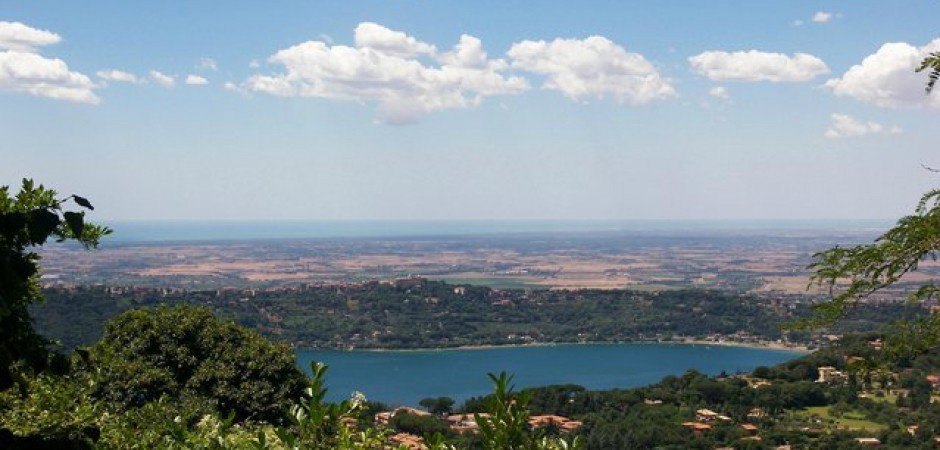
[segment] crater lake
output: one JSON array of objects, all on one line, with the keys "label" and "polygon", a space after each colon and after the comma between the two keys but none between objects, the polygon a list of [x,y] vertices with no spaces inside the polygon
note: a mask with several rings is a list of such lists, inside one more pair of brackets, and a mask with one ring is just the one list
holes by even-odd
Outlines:
[{"label": "crater lake", "polygon": [[489,393],[493,390],[486,373],[505,371],[513,375],[517,389],[555,384],[577,384],[592,390],[639,387],[657,382],[667,375],[680,375],[691,369],[711,375],[749,371],[759,366],[771,366],[801,356],[803,352],[797,351],[720,345],[637,343],[618,344],[569,344],[468,349],[381,351],[362,350],[344,351],[298,349],[297,362],[309,375],[311,361],[321,361],[329,366],[326,379],[329,400],[342,400],[355,391],[363,392],[368,399],[390,404],[416,406],[422,398],[445,396],[455,399],[459,404],[468,398]]}]

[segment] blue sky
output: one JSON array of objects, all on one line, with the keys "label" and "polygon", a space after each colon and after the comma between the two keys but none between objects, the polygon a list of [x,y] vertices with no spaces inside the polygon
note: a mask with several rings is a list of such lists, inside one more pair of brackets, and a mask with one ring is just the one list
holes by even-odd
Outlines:
[{"label": "blue sky", "polygon": [[575,2],[285,1],[276,4],[238,1],[66,2],[9,0],[0,11],[0,184],[16,184],[27,175],[65,192],[83,193],[98,205],[97,218],[129,220],[822,219],[888,219],[910,212],[920,193],[937,185],[938,178],[920,165],[939,166],[940,95],[923,95],[923,76],[913,74],[911,64],[928,51],[940,51],[939,1],[765,2],[741,1]]}]

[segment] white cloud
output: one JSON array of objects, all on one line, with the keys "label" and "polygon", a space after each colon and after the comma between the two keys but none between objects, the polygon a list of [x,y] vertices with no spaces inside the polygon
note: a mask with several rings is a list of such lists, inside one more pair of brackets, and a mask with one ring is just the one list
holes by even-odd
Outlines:
[{"label": "white cloud", "polygon": [[256,69],[261,67],[261,63],[258,60],[254,59],[255,60],[251,60],[248,65],[251,69],[252,68]]},{"label": "white cloud", "polygon": [[25,52],[34,52],[36,48],[57,43],[61,41],[61,37],[57,34],[52,32],[33,28],[19,22],[12,22],[0,21],[0,50],[9,50]]},{"label": "white cloud", "polygon": [[174,77],[152,69],[149,73],[150,78],[155,82],[160,85],[166,88],[171,88],[175,86],[176,81]]},{"label": "white cloud", "polygon": [[198,75],[190,74],[185,79],[184,83],[187,85],[205,85],[209,84],[207,79]]},{"label": "white cloud", "polygon": [[923,58],[932,52],[940,51],[940,39],[936,39],[926,45],[917,47],[904,42],[884,44],[879,50],[865,58],[861,63],[850,68],[841,77],[828,80],[824,85],[837,95],[850,97],[883,107],[921,107],[925,106],[940,107],[940,95],[926,95],[924,91],[926,76],[913,72]]},{"label": "white cloud", "polygon": [[882,124],[872,121],[864,122],[845,114],[831,114],[832,124],[825,130],[824,137],[831,139],[858,137],[874,134],[878,134],[886,132],[893,134],[898,134],[903,131],[897,126],[893,126],[886,130]]},{"label": "white cloud", "polygon": [[113,69],[109,70],[96,71],[96,76],[108,82],[120,82],[136,84],[142,81],[135,75],[131,73],[119,70]]},{"label": "white cloud", "polygon": [[795,27],[799,27],[803,25],[804,24],[803,20],[796,19],[790,24]]},{"label": "white cloud", "polygon": [[720,99],[726,100],[730,98],[730,94],[726,88],[722,86],[716,86],[709,89],[708,94],[713,97]]},{"label": "white cloud", "polygon": [[[415,122],[423,115],[431,112],[476,106],[487,96],[519,93],[529,88],[524,78],[504,75],[509,65],[502,59],[488,59],[479,39],[464,34],[452,51],[439,54],[435,47],[398,31],[394,31],[373,23],[362,23],[355,30],[356,46],[330,45],[321,41],[307,41],[279,51],[267,61],[284,67],[283,73],[253,76],[242,85],[242,89],[282,96],[314,97],[376,104],[379,122],[398,124]],[[432,59],[434,63],[419,60],[419,55]]]},{"label": "white cloud", "polygon": [[759,81],[780,82],[801,82],[808,81],[819,75],[828,73],[830,68],[818,57],[804,53],[797,53],[792,56],[778,53],[771,53],[751,50],[730,53],[723,51],[707,51],[689,58],[690,65],[700,74],[712,80],[721,81],[742,81],[755,82]]},{"label": "white cloud", "polygon": [[65,62],[59,59],[46,58],[35,53],[15,51],[0,51],[0,90],[28,93],[33,95],[82,103],[95,104],[99,103],[100,99],[92,90],[97,87],[88,76],[78,72],[71,71]]},{"label": "white cloud", "polygon": [[354,32],[355,43],[357,48],[369,48],[386,55],[408,58],[423,54],[433,54],[437,51],[434,46],[420,41],[402,32],[389,29],[381,25],[370,22],[363,22],[358,25]]},{"label": "white cloud", "polygon": [[514,68],[546,76],[543,87],[547,89],[558,90],[571,99],[578,101],[609,96],[623,103],[634,104],[643,104],[676,96],[676,90],[667,79],[662,78],[654,66],[642,54],[627,52],[624,48],[601,36],[592,36],[582,40],[572,39],[556,39],[550,42],[542,41],[524,41],[513,44],[508,53]]},{"label": "white cloud", "polygon": [[832,19],[833,15],[831,12],[817,11],[813,16],[811,20],[816,23],[826,23]]},{"label": "white cloud", "polygon": [[218,69],[218,64],[213,58],[204,57],[199,59],[200,61],[196,68],[202,70],[217,71]]},{"label": "white cloud", "polygon": [[92,90],[98,87],[88,76],[78,72],[72,71],[63,60],[55,58],[47,58],[37,53],[37,48],[61,42],[61,37],[53,32],[33,28],[18,22],[0,22],[0,90],[14,92],[26,93],[38,96],[81,103],[96,104],[101,100]]}]

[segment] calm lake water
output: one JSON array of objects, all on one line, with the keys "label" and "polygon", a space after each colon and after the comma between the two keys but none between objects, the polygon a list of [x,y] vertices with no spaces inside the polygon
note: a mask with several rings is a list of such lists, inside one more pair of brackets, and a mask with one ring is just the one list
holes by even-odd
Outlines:
[{"label": "calm lake water", "polygon": [[307,372],[312,360],[325,362],[330,366],[327,376],[328,396],[333,400],[345,399],[355,390],[361,391],[370,399],[397,405],[416,405],[420,399],[433,396],[448,396],[460,402],[470,397],[490,393],[491,387],[486,373],[504,371],[514,374],[517,388],[572,383],[592,389],[628,388],[651,384],[670,374],[679,375],[692,368],[708,374],[747,371],[762,365],[773,365],[801,356],[796,352],[736,347],[670,344],[598,344],[495,348],[464,350],[393,351],[386,352],[297,350],[298,362]]}]

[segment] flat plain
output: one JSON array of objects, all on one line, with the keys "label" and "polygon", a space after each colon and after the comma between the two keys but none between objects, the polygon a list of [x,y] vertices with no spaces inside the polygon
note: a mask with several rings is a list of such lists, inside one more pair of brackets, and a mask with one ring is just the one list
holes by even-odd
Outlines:
[{"label": "flat plain", "polygon": [[[94,252],[57,244],[43,249],[45,284],[97,284],[198,289],[229,287],[273,287],[302,284],[324,284],[393,279],[417,275],[458,284],[486,285],[498,288],[603,289],[664,290],[682,288],[724,289],[744,292],[794,295],[819,293],[807,287],[813,253],[837,245],[845,246],[869,242],[878,235],[875,230],[731,230],[594,232],[484,234],[461,236],[371,238],[266,239],[218,241],[135,242],[107,243]],[[904,280],[922,282],[940,275],[940,264],[926,260],[918,271]]]}]

